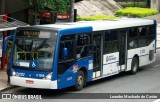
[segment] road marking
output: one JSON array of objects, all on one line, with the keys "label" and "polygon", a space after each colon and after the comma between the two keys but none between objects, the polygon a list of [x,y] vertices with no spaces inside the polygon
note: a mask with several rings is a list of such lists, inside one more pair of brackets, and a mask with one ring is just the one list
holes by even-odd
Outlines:
[{"label": "road marking", "polygon": [[159,65],[155,65],[154,67],[159,67],[160,65],[159,63]]}]

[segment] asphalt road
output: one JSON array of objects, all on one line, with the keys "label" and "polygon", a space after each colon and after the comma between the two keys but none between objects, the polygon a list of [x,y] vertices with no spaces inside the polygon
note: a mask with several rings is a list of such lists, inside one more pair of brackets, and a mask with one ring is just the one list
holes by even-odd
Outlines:
[{"label": "asphalt road", "polygon": [[160,23],[157,27],[157,47],[160,47]]}]

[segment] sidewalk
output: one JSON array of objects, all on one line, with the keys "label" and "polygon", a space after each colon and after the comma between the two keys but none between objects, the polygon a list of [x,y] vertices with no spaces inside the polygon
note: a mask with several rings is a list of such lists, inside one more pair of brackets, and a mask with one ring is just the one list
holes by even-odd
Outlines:
[{"label": "sidewalk", "polygon": [[8,85],[7,84],[7,77],[8,79],[7,75],[7,71],[4,69],[0,69],[0,93],[7,90],[14,88],[16,86]]},{"label": "sidewalk", "polygon": [[148,19],[156,20],[158,25],[159,23],[160,25],[160,12],[159,14],[151,16],[145,17]]}]

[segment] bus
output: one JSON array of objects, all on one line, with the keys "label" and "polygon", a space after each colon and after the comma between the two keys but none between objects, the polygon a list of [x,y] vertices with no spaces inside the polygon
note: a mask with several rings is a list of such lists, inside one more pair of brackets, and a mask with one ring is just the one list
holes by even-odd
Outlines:
[{"label": "bus", "polygon": [[156,21],[154,20],[133,18],[126,19],[109,20],[95,21],[82,21],[70,23],[63,23],[43,25],[38,25],[26,27],[21,27],[17,28],[13,36],[13,42],[10,59],[10,74],[11,84],[24,87],[36,88],[51,89],[61,89],[69,87],[74,86],[76,90],[80,90],[89,82],[114,75],[115,75],[121,72],[129,72],[130,74],[134,74],[138,71],[139,67],[153,63],[156,59]]}]

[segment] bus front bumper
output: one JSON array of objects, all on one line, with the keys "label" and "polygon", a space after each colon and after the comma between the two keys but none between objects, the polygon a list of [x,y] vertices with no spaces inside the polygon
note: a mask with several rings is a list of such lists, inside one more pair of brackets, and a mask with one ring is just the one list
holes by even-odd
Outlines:
[{"label": "bus front bumper", "polygon": [[50,89],[57,89],[57,80],[53,81],[49,80],[39,79],[25,78],[12,76],[10,77],[11,85],[15,85],[25,87],[35,88]]}]

